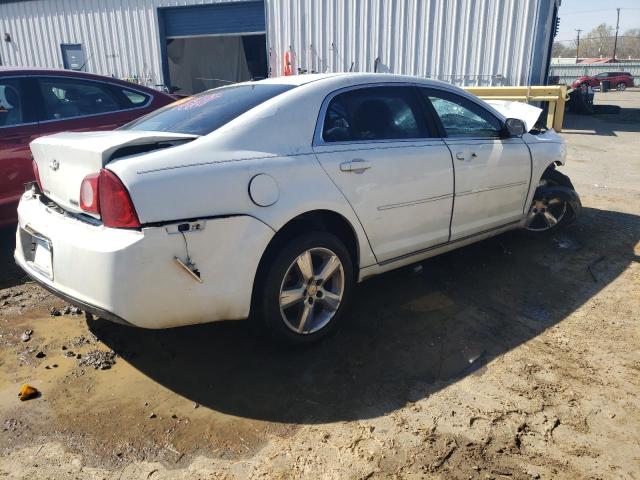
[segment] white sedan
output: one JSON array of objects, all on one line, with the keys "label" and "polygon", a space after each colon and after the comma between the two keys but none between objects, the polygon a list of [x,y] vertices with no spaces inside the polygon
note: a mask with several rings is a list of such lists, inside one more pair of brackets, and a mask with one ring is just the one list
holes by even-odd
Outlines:
[{"label": "white sedan", "polygon": [[36,139],[31,145],[37,182],[27,188],[20,202],[15,257],[18,264],[43,287],[103,318],[144,328],[163,328],[228,319],[260,318],[276,338],[294,344],[318,340],[339,326],[357,281],[517,228],[539,231],[555,229],[577,217],[581,203],[568,178],[555,169],[565,162],[565,144],[555,132],[534,130],[531,119],[506,118],[499,110],[509,112],[509,104],[494,107],[452,85],[420,78],[382,74],[334,74],[282,77],[219,88],[173,103],[113,132],[65,133]]}]

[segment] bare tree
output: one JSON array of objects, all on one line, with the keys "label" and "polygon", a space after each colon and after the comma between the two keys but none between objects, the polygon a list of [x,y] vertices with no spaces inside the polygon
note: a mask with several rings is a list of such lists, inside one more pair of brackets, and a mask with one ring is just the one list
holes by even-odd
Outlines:
[{"label": "bare tree", "polygon": [[565,50],[566,52],[567,48],[563,43],[559,42],[554,42],[552,48],[552,57],[566,57]]},{"label": "bare tree", "polygon": [[613,36],[615,28],[604,23],[599,25],[588,33],[585,39],[581,43],[581,48],[580,57],[604,57],[611,56],[613,52]]},{"label": "bare tree", "polygon": [[640,28],[626,30],[619,40],[617,57],[620,59],[640,59]]}]

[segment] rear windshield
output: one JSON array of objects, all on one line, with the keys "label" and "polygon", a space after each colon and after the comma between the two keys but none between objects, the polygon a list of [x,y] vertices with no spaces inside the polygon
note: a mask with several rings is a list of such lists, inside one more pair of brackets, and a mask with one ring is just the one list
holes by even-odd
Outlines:
[{"label": "rear windshield", "polygon": [[205,135],[214,131],[247,111],[264,102],[293,88],[293,85],[262,84],[252,84],[223,87],[211,90],[183,99],[161,108],[122,127],[125,130],[157,131],[199,135]]}]

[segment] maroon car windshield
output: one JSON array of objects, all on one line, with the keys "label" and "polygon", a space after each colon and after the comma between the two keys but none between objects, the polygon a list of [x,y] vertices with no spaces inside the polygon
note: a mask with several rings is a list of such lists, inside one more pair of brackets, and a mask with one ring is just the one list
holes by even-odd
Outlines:
[{"label": "maroon car windshield", "polygon": [[205,135],[214,131],[244,113],[262,103],[295,87],[291,85],[265,84],[254,84],[223,87],[211,90],[180,100],[151,113],[122,127],[123,130],[159,131],[199,135]]}]

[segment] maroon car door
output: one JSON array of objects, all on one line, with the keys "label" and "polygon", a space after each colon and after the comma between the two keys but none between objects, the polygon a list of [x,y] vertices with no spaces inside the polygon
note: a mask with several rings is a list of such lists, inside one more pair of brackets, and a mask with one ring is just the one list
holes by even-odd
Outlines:
[{"label": "maroon car door", "polygon": [[17,217],[17,205],[20,197],[24,190],[24,184],[33,179],[33,174],[29,142],[38,136],[38,129],[33,107],[30,103],[32,97],[26,93],[27,80],[23,77],[0,77],[0,226],[16,223]]},{"label": "maroon car door", "polygon": [[38,76],[37,81],[37,88],[41,105],[39,122],[40,134],[45,135],[66,131],[89,131],[114,129],[125,124],[146,112],[143,107],[151,101],[151,96],[144,94],[138,95],[143,98],[140,107],[132,103],[131,99],[124,93],[130,90],[114,84],[92,80],[75,78],[67,76]]}]

